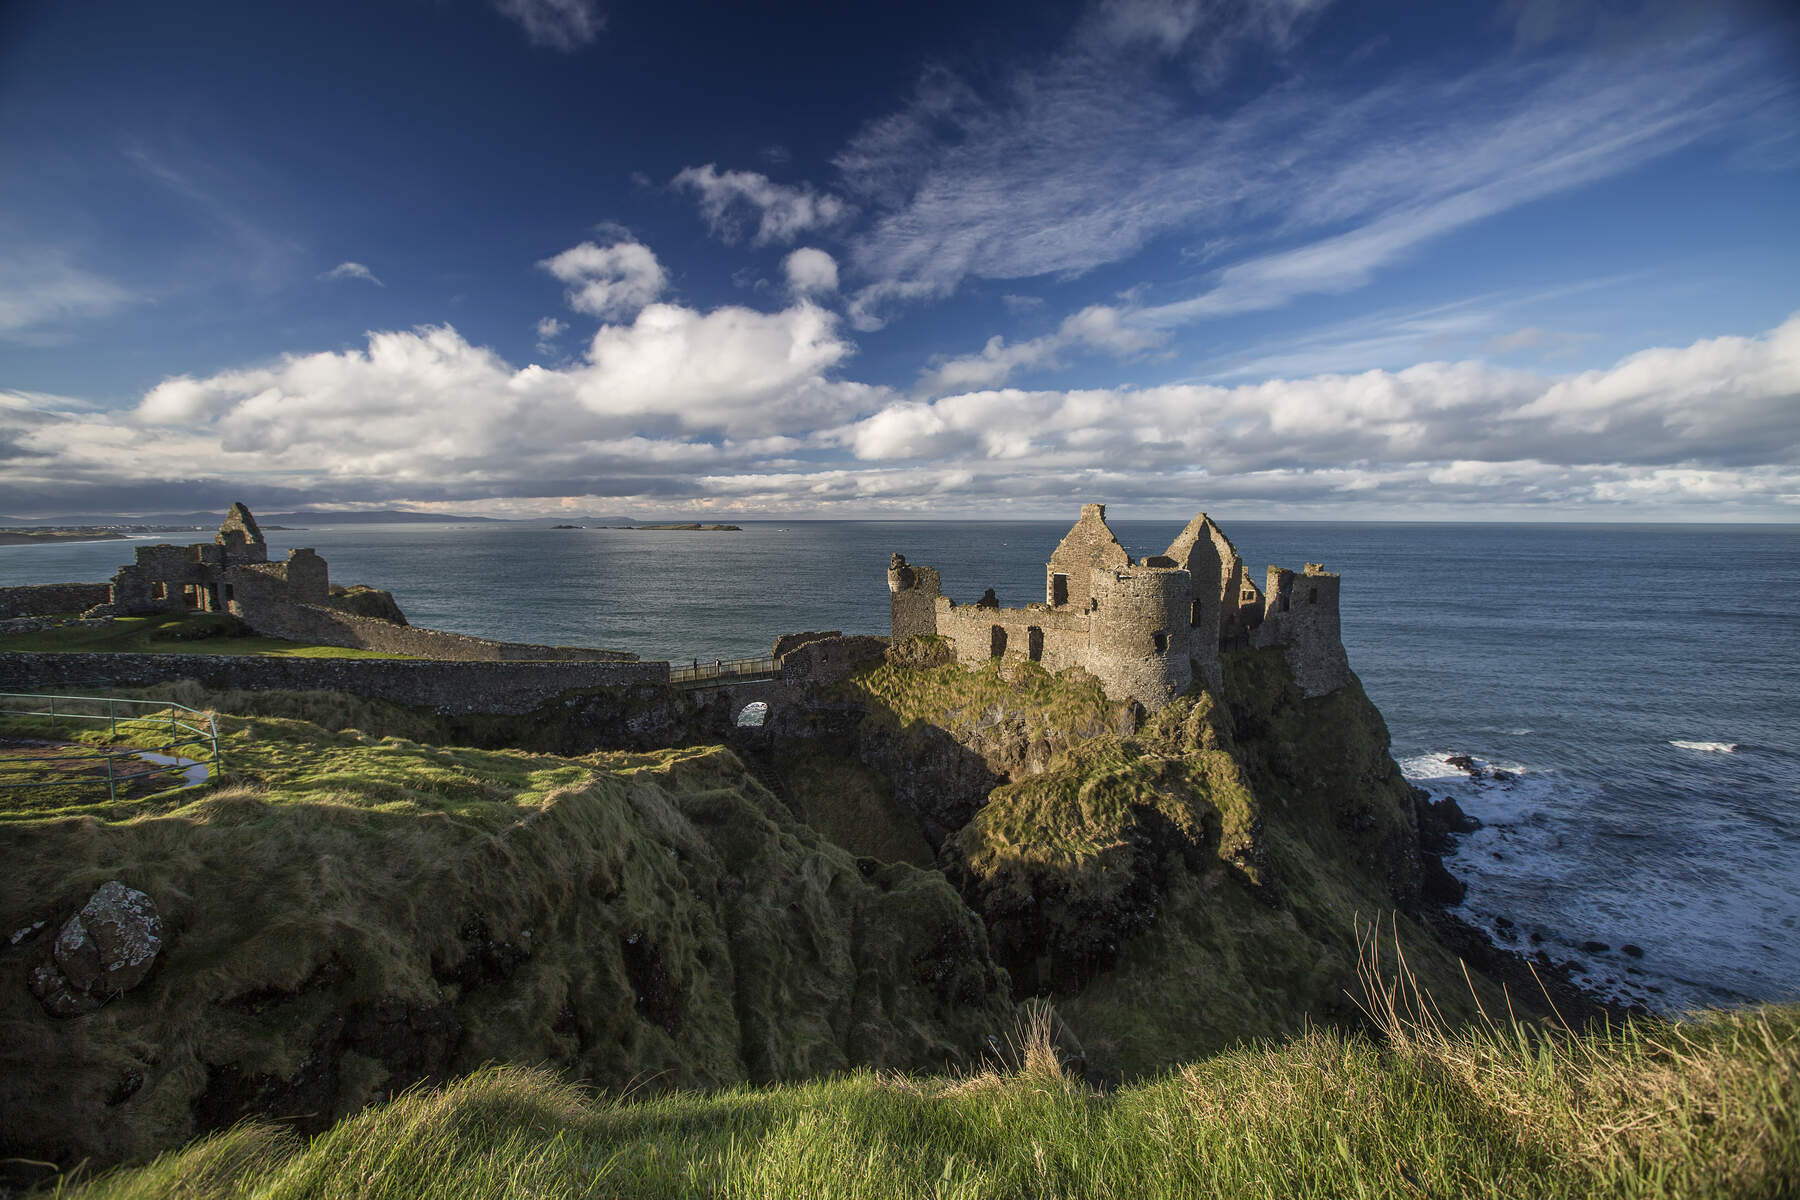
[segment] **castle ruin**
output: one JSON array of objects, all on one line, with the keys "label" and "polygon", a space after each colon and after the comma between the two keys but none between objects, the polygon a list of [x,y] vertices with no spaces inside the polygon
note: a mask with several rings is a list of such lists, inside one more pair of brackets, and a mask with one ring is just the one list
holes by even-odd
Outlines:
[{"label": "castle ruin", "polygon": [[1163,554],[1132,560],[1106,523],[1104,505],[1087,503],[1046,564],[1046,600],[1004,609],[988,594],[975,604],[958,604],[942,594],[939,572],[894,554],[888,572],[893,640],[932,634],[949,639],[958,662],[970,668],[992,660],[1033,661],[1052,673],[1078,666],[1096,677],[1110,697],[1133,699],[1153,711],[1187,690],[1197,677],[1214,690],[1222,686],[1221,652],[1279,645],[1304,694],[1314,698],[1343,686],[1351,676],[1339,633],[1339,576],[1312,562],[1301,573],[1271,565],[1259,589],[1227,535],[1203,512],[1190,521]]},{"label": "castle ruin", "polygon": [[109,606],[115,616],[147,615],[162,612],[243,613],[266,601],[323,606],[330,596],[327,565],[312,548],[291,549],[284,562],[269,563],[266,541],[246,505],[232,505],[212,542],[181,546],[162,544],[135,547],[135,561],[121,568],[112,579]]}]

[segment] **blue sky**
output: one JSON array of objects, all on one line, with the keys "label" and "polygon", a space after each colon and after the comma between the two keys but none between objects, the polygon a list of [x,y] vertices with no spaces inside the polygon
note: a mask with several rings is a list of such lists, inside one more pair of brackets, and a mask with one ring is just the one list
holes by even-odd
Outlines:
[{"label": "blue sky", "polygon": [[971,6],[637,5],[586,0],[376,0],[298,5],[195,2],[157,6],[12,3],[0,20],[0,514],[125,513],[252,505],[401,506],[509,515],[602,512],[871,516],[1064,515],[1075,501],[1101,499],[1132,515],[1444,519],[1800,519],[1800,29],[1773,4],[1511,0],[1492,5],[1325,0],[1164,0]]}]

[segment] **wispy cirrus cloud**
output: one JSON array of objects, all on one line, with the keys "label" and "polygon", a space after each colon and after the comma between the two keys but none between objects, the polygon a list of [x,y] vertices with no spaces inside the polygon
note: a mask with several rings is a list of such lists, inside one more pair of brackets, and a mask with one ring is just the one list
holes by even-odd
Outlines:
[{"label": "wispy cirrus cloud", "polygon": [[317,278],[322,281],[361,280],[382,288],[386,285],[363,263],[352,261],[345,261],[327,271],[320,273]]},{"label": "wispy cirrus cloud", "polygon": [[595,0],[495,0],[495,8],[521,26],[532,44],[569,53],[593,42],[605,28],[605,18]]},{"label": "wispy cirrus cloud", "polygon": [[48,249],[17,247],[0,257],[0,339],[22,342],[56,341],[68,336],[66,326],[73,322],[108,315],[137,298],[128,288],[77,265],[67,253]]},{"label": "wispy cirrus cloud", "polygon": [[1067,317],[1054,332],[1012,344],[995,334],[977,354],[940,358],[921,376],[920,385],[924,391],[935,393],[999,386],[1018,370],[1055,365],[1064,352],[1077,349],[1104,351],[1118,358],[1130,357],[1162,344],[1167,338],[1159,331],[1127,325],[1121,309],[1106,305],[1091,305]]},{"label": "wispy cirrus cloud", "polygon": [[[1692,38],[1648,42],[1603,55],[1570,52],[1529,60],[1502,58],[1455,77],[1418,69],[1370,87],[1351,77],[1293,76],[1242,103],[1228,103],[1191,79],[1171,84],[1163,64],[1190,58],[1181,15],[1194,6],[1162,5],[1134,20],[1137,38],[1097,37],[1087,21],[1061,52],[980,89],[941,67],[926,71],[906,107],[867,125],[836,159],[847,189],[874,210],[873,223],[850,238],[849,265],[866,281],[850,309],[862,328],[876,328],[897,304],[950,294],[967,278],[1006,279],[1076,275],[1133,257],[1160,237],[1227,244],[1234,259],[1184,285],[1191,293],[1147,305],[1138,322],[1159,327],[1276,306],[1307,293],[1350,291],[1439,237],[1538,199],[1620,173],[1741,125],[1750,114],[1795,110],[1795,89],[1766,44],[1706,27]],[[1262,11],[1261,5],[1206,6],[1207,10]]]},{"label": "wispy cirrus cloud", "polygon": [[709,228],[727,244],[742,240],[747,232],[753,245],[791,242],[802,234],[838,224],[851,215],[853,209],[835,194],[819,192],[806,185],[781,184],[756,171],[720,170],[712,163],[683,169],[670,181],[675,188],[694,193]]}]

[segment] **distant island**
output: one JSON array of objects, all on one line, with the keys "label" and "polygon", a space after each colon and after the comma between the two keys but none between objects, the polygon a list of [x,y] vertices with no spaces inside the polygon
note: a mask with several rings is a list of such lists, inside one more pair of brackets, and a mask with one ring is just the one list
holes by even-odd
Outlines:
[{"label": "distant island", "polygon": [[742,531],[740,526],[725,524],[671,523],[669,524],[648,524],[623,526],[619,528],[641,530],[704,531]]},{"label": "distant island", "polygon": [[0,530],[0,545],[24,545],[123,539],[125,535],[116,531],[100,529],[30,529],[9,528]]}]

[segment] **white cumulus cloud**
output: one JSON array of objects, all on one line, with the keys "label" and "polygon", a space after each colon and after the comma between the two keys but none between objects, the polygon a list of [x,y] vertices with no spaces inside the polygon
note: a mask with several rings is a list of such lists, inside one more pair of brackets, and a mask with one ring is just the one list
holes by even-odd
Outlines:
[{"label": "white cumulus cloud", "polygon": [[666,272],[650,249],[637,241],[621,241],[605,246],[587,241],[540,262],[539,266],[567,285],[566,300],[573,309],[606,319],[625,318],[660,297],[667,286]]},{"label": "white cumulus cloud", "polygon": [[838,269],[835,259],[827,252],[811,247],[802,247],[790,253],[784,261],[783,266],[790,290],[798,295],[828,294],[838,289]]}]

